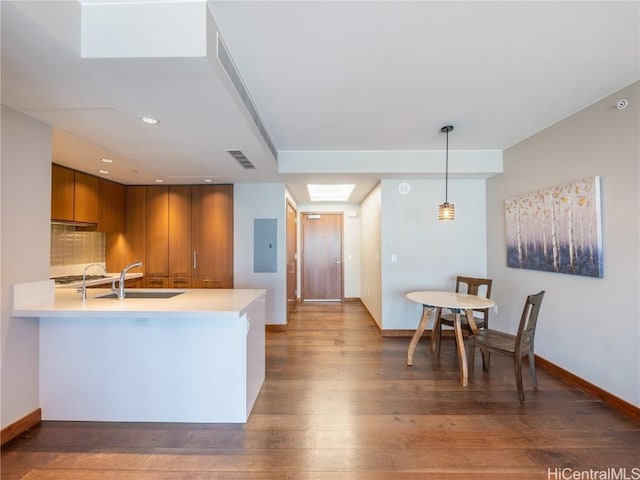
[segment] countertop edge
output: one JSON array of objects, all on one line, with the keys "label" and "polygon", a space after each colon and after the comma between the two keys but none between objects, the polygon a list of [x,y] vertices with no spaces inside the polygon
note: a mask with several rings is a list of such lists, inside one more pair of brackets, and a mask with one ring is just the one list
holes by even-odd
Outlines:
[{"label": "countertop edge", "polygon": [[[83,301],[73,289],[53,289],[53,281],[14,285],[14,303],[11,314],[15,317],[58,318],[175,318],[208,319],[212,315],[238,318],[245,314],[250,305],[257,301],[266,301],[266,289],[134,289],[138,291],[162,291],[177,290],[184,293],[173,298],[161,299],[109,299],[97,298],[103,293],[109,293],[109,289],[94,289],[95,295]],[[36,295],[25,295],[25,291],[38,293]]]}]

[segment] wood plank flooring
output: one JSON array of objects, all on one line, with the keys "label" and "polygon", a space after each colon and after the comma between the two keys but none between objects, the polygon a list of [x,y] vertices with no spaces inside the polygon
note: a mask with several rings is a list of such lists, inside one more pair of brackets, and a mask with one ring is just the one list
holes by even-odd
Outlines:
[{"label": "wood plank flooring", "polygon": [[[640,478],[640,423],[620,414],[603,403],[539,370],[539,392],[532,391],[529,377],[525,378],[526,405],[518,402],[511,360],[493,355],[490,373],[482,371],[478,352],[475,373],[467,389],[460,386],[454,338],[444,338],[440,356],[430,354],[427,338],[420,341],[412,367],[404,366],[409,338],[382,338],[361,303],[342,304],[311,304],[298,307],[286,331],[267,331],[267,377],[247,425],[45,422],[3,446],[1,457],[1,480],[224,480],[356,480],[634,478]],[[609,476],[587,476],[589,471],[607,471]]]}]

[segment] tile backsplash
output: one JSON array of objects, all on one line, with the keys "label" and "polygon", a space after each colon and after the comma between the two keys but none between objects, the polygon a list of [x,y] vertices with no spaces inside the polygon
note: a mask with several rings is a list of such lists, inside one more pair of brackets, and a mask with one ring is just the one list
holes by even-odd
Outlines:
[{"label": "tile backsplash", "polygon": [[79,264],[100,263],[105,263],[105,234],[101,232],[89,231],[77,231],[73,225],[55,224],[51,224],[51,239],[50,266],[58,266]]}]

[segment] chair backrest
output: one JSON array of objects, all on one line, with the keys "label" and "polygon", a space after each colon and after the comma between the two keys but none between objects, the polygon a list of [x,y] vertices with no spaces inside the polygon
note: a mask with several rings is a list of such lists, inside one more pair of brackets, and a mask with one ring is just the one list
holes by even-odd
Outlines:
[{"label": "chair backrest", "polygon": [[[456,281],[456,293],[466,293],[472,295],[476,295],[483,296],[479,294],[481,287],[487,287],[484,293],[484,298],[490,298],[491,291],[492,281],[491,279],[468,277],[462,276],[457,276]],[[462,284],[466,284],[466,291],[461,291]]]},{"label": "chair backrest", "polygon": [[[466,293],[472,295],[483,296],[488,299],[490,298],[492,282],[491,279],[457,276],[456,279],[456,284],[455,291],[458,293]],[[489,309],[474,309],[474,311],[482,314],[482,318],[486,321],[488,321]],[[486,287],[483,292],[481,291],[482,287]],[[464,291],[464,286],[466,286],[466,291]]]},{"label": "chair backrest", "polygon": [[529,351],[533,347],[538,315],[545,291],[543,290],[537,294],[529,295],[526,300],[523,310],[516,338],[515,352]]}]

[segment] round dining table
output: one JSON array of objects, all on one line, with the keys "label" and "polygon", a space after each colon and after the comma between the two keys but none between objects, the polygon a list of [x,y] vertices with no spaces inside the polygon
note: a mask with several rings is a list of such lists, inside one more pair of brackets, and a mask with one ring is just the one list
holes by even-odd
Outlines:
[{"label": "round dining table", "polygon": [[[460,369],[460,378],[462,386],[468,386],[468,369],[466,352],[462,333],[461,312],[465,312],[467,320],[474,335],[478,330],[473,314],[474,309],[486,309],[495,305],[492,300],[474,295],[445,291],[414,291],[405,295],[408,299],[423,306],[422,316],[410,342],[407,354],[407,365],[411,367],[414,351],[426,327],[430,313],[435,321],[440,316],[442,309],[450,309],[454,315],[454,330]],[[434,353],[436,349],[436,331],[431,334],[431,349]]]}]

